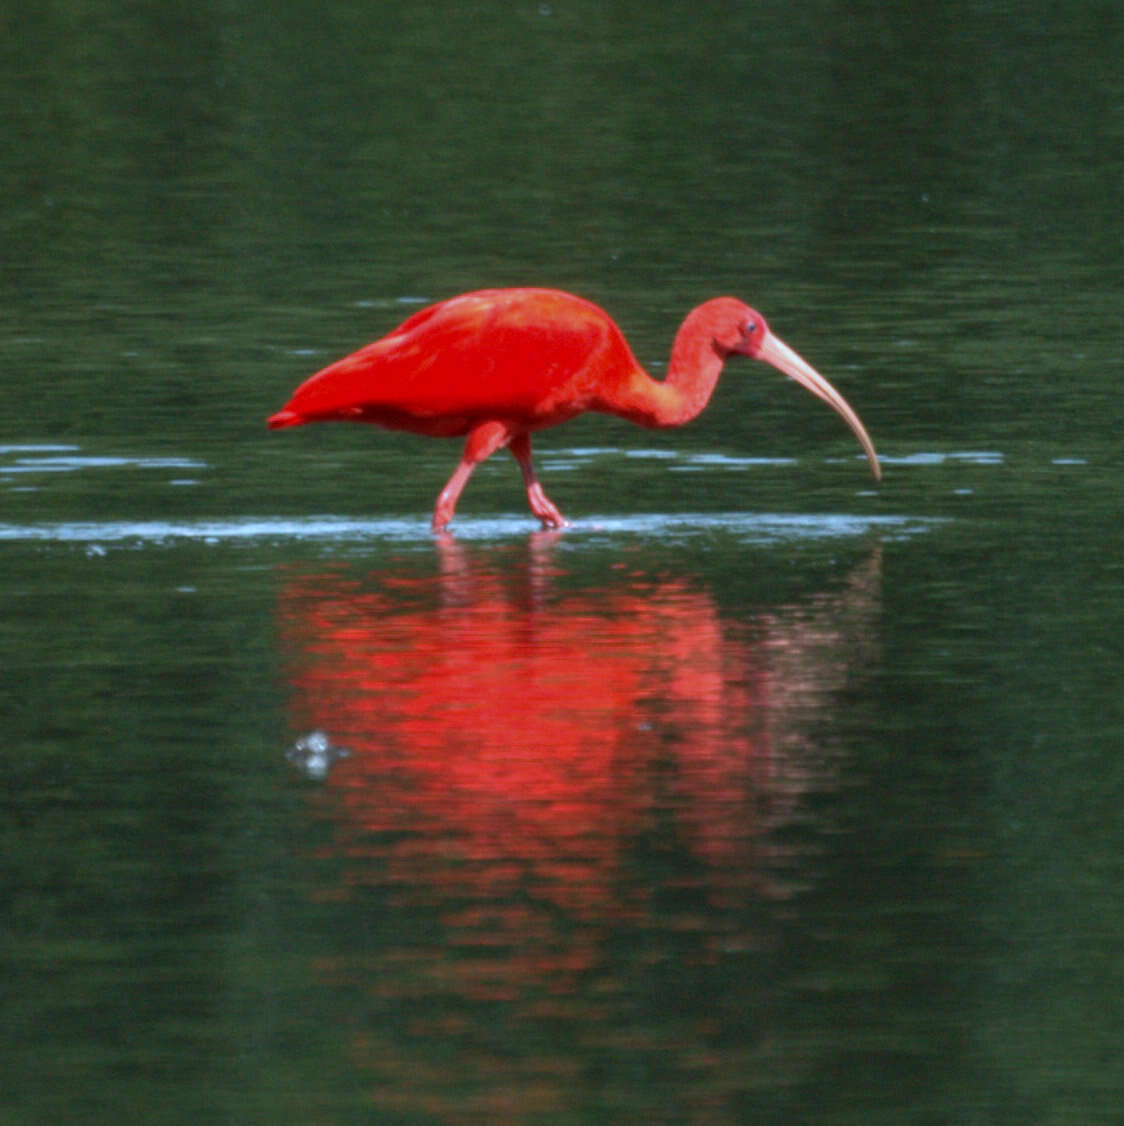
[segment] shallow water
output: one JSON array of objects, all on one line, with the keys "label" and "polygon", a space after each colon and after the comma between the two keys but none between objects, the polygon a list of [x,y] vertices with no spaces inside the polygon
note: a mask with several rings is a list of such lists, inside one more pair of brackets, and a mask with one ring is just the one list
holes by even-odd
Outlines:
[{"label": "shallow water", "polygon": [[[95,26],[70,9],[30,8],[8,21],[0,62],[6,90],[0,266],[0,679],[5,987],[0,993],[0,1118],[14,1122],[531,1123],[1116,1123],[1124,1097],[1120,1054],[1124,828],[1122,792],[1120,365],[1121,18],[1107,8],[962,4],[896,9],[637,9],[584,3],[450,9],[299,3],[282,11],[104,7]],[[649,434],[610,418],[582,418],[535,441],[541,479],[572,527],[537,530],[510,459],[496,456],[474,475],[447,536],[429,533],[431,503],[456,462],[457,445],[340,426],[267,434],[263,420],[310,371],[395,325],[423,302],[484,284],[563,284],[604,304],[657,376],[685,309],[716,292],[743,295],[847,396],[872,432],[886,472],[878,485],[838,417],[758,364],[731,365],[707,411],[687,429]]]}]

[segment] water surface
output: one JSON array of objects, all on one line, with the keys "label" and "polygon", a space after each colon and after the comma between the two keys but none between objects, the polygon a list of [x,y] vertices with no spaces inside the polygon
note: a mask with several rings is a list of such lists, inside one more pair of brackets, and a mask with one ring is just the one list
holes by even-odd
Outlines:
[{"label": "water surface", "polygon": [[[531,1123],[1116,1123],[1124,1100],[1119,989],[1124,912],[1121,665],[1120,242],[1124,26],[1110,5],[914,5],[908,12],[826,4],[643,8],[577,2],[449,9],[371,4],[170,7],[26,8],[4,21],[0,255],[0,706],[4,735],[0,1118],[14,1122]],[[562,285],[604,304],[657,377],[685,310],[719,292],[739,295],[839,387],[867,423],[886,468],[877,486],[837,416],[759,364],[730,365],[708,410],[688,429],[650,434],[609,418],[579,419],[535,443],[544,486],[574,524],[559,534],[534,528],[511,459],[497,456],[474,475],[448,537],[428,532],[432,502],[459,456],[456,445],[340,425],[268,435],[263,422],[303,377],[441,296],[502,283]]]}]

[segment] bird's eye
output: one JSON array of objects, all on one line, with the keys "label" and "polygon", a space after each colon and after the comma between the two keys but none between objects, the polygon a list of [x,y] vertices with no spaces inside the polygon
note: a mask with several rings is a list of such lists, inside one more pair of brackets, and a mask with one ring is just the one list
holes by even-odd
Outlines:
[{"label": "bird's eye", "polygon": [[750,319],[745,326],[745,332],[747,336],[753,334],[757,329],[757,323]]}]

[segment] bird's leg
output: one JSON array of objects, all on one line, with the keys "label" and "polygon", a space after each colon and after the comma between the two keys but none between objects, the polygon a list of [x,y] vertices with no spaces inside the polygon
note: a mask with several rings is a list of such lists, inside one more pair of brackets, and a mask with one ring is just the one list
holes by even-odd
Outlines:
[{"label": "bird's leg", "polygon": [[555,505],[549,500],[537,478],[532,459],[530,436],[525,433],[519,433],[511,439],[508,447],[520,466],[526,488],[527,496],[531,510],[540,520],[545,527],[556,528],[567,526],[567,522]]},{"label": "bird's leg", "polygon": [[443,531],[451,520],[459,497],[476,466],[511,440],[511,431],[502,423],[493,421],[481,424],[472,430],[467,437],[462,457],[456,469],[437,499],[432,520],[432,529],[436,532]]}]

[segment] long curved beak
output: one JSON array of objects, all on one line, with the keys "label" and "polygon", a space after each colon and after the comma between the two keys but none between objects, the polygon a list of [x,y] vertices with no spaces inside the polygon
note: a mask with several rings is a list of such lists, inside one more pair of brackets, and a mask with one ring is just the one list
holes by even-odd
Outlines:
[{"label": "long curved beak", "polygon": [[881,480],[881,467],[871,439],[858,416],[838,391],[822,376],[795,352],[768,331],[755,357],[768,363],[795,381],[832,407],[846,422],[861,444],[869,461],[874,478]]}]

